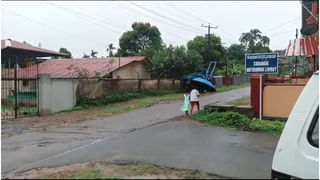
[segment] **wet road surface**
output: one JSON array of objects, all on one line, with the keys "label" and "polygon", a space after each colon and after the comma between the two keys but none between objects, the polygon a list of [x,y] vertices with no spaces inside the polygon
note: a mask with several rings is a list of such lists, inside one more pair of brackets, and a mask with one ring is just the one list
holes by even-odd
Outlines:
[{"label": "wet road surface", "polygon": [[84,148],[79,149],[71,153],[64,154],[60,156],[38,162],[29,166],[24,167],[22,171],[38,167],[51,167],[65,165],[71,163],[76,163],[101,160],[106,159],[113,161],[135,161],[149,163],[171,167],[190,169],[198,169],[224,177],[239,178],[270,178],[271,167],[273,152],[279,137],[263,133],[258,133],[229,130],[218,127],[207,127],[186,121],[177,121],[175,122],[169,122],[136,131],[126,135],[122,135],[111,139],[102,140]]},{"label": "wet road surface", "polygon": [[[64,153],[72,153],[77,149],[75,148],[90,146],[94,143],[104,140],[110,140],[116,137],[121,137],[124,135],[130,135],[134,132],[150,128],[159,123],[167,122],[170,119],[182,115],[180,111],[181,101],[163,104],[158,104],[150,107],[129,112],[104,118],[99,118],[92,120],[85,121],[81,123],[73,124],[68,127],[62,128],[54,128],[41,132],[34,132],[24,133],[7,138],[2,138],[2,173],[17,172],[27,166],[40,160]],[[218,103],[222,103],[250,95],[250,88],[244,88],[200,97],[200,103],[201,107],[207,104],[215,102]],[[91,156],[91,153],[86,156]]]}]

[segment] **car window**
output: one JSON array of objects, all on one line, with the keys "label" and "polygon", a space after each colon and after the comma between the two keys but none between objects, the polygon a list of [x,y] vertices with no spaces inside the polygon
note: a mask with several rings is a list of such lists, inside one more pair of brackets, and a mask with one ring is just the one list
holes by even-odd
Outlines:
[{"label": "car window", "polygon": [[319,106],[314,116],[308,132],[308,139],[310,144],[316,147],[319,147]]}]

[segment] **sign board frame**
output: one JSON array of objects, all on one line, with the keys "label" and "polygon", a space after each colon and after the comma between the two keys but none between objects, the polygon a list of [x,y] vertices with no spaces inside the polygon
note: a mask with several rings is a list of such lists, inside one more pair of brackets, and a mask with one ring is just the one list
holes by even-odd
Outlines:
[{"label": "sign board frame", "polygon": [[[260,84],[259,101],[259,119],[262,120],[262,78],[263,74],[278,74],[279,72],[279,53],[275,53],[269,52],[271,53],[246,53],[245,56],[245,74],[259,74],[260,76]],[[247,70],[247,55],[267,55],[265,54],[272,55],[276,55],[276,72],[268,72],[270,73],[263,71],[265,72],[256,72],[248,73]],[[261,67],[265,68],[266,66],[261,65],[260,67]]]},{"label": "sign board frame", "polygon": [[[245,56],[245,74],[278,74],[279,72],[279,53],[275,53],[269,52],[271,53],[246,53]],[[276,55],[276,72],[254,72],[250,73],[252,72],[247,72],[247,55]],[[264,68],[267,66],[261,66],[259,67],[264,67]],[[272,67],[274,67],[273,65]]]}]

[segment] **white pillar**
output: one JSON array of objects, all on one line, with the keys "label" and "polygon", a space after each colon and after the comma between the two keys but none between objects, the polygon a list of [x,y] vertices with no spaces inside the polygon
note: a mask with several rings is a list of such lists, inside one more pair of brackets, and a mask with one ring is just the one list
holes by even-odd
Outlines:
[{"label": "white pillar", "polygon": [[40,75],[39,76],[39,113],[40,115],[44,115],[51,114],[52,113],[51,106],[51,80],[50,75],[46,74],[42,74]]}]

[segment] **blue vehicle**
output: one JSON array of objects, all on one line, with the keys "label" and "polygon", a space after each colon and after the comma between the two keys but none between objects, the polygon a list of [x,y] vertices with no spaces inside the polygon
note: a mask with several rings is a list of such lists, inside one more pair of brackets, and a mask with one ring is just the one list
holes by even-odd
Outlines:
[{"label": "blue vehicle", "polygon": [[216,91],[216,89],[214,81],[214,73],[217,63],[217,61],[211,61],[209,64],[208,68],[204,71],[196,72],[192,74],[188,75],[181,79],[181,80],[187,88],[195,88],[202,92],[211,92]]}]

